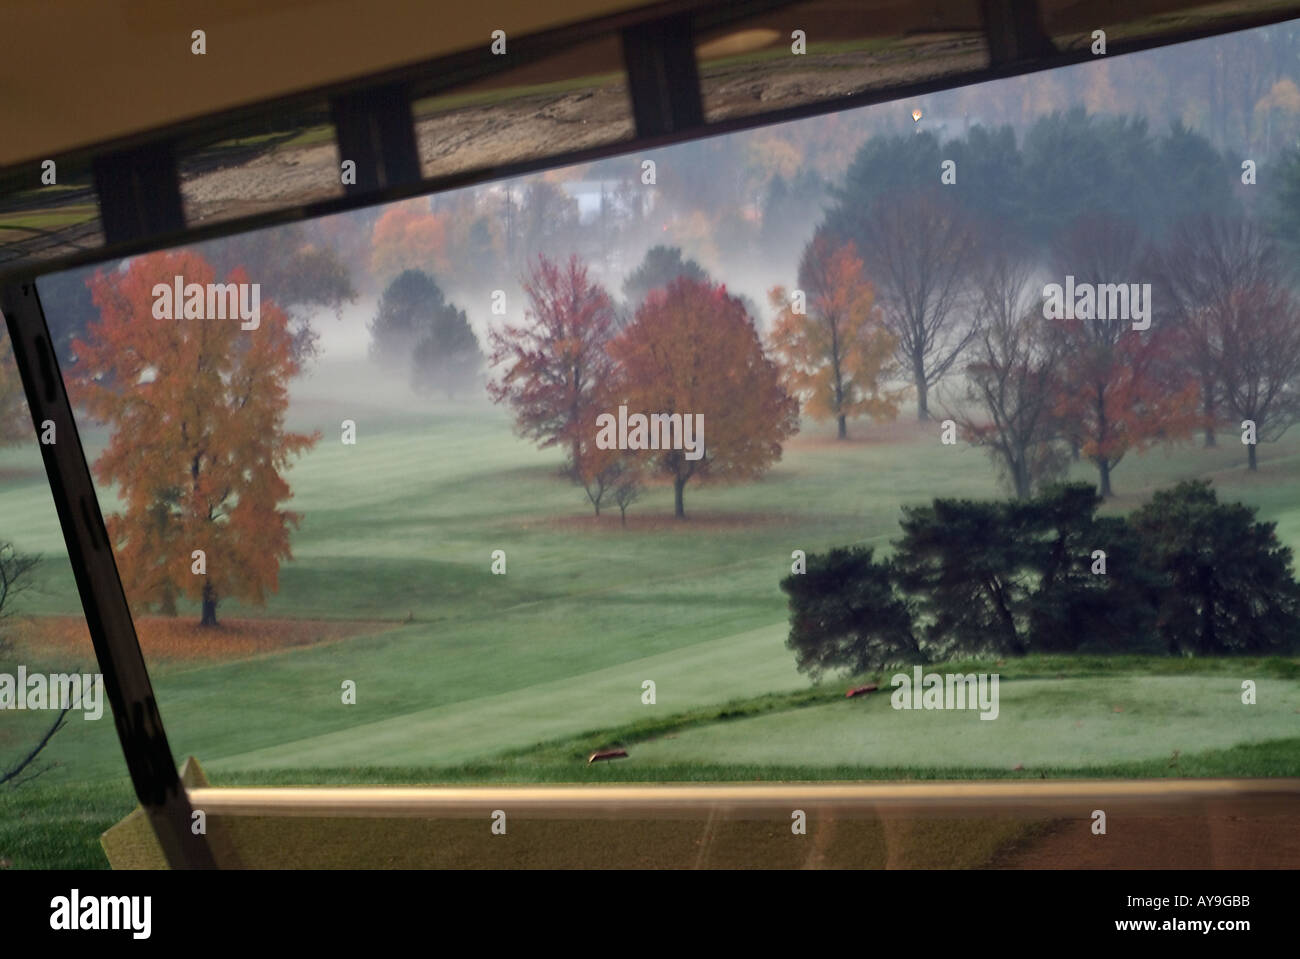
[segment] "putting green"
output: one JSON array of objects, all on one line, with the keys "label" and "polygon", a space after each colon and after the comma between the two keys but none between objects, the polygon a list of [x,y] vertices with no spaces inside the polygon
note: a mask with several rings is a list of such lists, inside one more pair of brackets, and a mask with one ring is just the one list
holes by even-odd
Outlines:
[{"label": "putting green", "polygon": [[1271,679],[1257,680],[1257,705],[1242,705],[1240,681],[1248,676],[1226,674],[1219,676],[1119,676],[1100,679],[1024,680],[1000,683],[998,719],[980,720],[978,711],[893,710],[887,688],[865,698],[714,724],[634,746],[628,762],[637,764],[702,763],[845,765],[892,767],[1076,767],[1164,757],[1294,736],[1300,728],[1300,682]]}]

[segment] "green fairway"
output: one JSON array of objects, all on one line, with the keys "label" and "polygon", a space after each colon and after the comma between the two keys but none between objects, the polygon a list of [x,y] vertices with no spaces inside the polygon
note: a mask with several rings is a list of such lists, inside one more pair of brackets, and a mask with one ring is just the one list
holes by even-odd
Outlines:
[{"label": "green fairway", "polygon": [[[523,689],[415,712],[337,732],[231,756],[211,749],[212,762],[205,764],[211,770],[370,764],[400,766],[453,764],[491,755],[504,748],[528,746],[539,741],[629,722],[654,709],[672,713],[740,695],[750,689],[783,690],[805,686],[783,646],[784,632],[781,628],[764,628],[584,674]],[[642,682],[649,679],[666,690],[653,708],[642,702]]]},{"label": "green fairway", "polygon": [[[519,439],[504,410],[478,405],[400,408],[372,390],[347,389],[351,368],[322,366],[295,394],[289,425],[323,436],[286,474],[302,519],[278,589],[263,607],[223,601],[222,619],[366,621],[350,638],[265,652],[231,661],[150,659],[152,678],[175,756],[198,755],[217,781],[529,781],[807,777],[971,776],[1049,767],[1109,776],[1162,768],[1174,752],[1223,756],[1195,769],[1258,768],[1259,775],[1294,774],[1300,691],[1294,676],[1257,677],[1220,660],[1208,673],[1154,676],[1141,663],[1103,680],[1087,679],[1078,657],[1062,661],[1061,672],[1006,680],[999,720],[981,722],[974,713],[893,712],[885,696],[844,702],[842,681],[833,679],[810,701],[728,720],[721,705],[812,690],[784,645],[789,623],[779,580],[789,572],[792,552],[862,542],[887,552],[898,534],[899,506],[942,496],[999,497],[994,471],[978,449],[940,445],[937,426],[852,424],[850,443],[836,443],[827,427],[810,423],[761,481],[731,486],[687,486],[685,522],[673,521],[671,488],[651,486],[620,525],[616,508],[596,522],[582,492],[558,475],[562,454]],[[1117,497],[1107,510],[1128,510],[1182,477],[1210,476],[1224,497],[1257,505],[1288,545],[1300,545],[1300,437],[1262,448],[1260,473],[1247,476],[1240,444],[1205,451],[1190,444],[1127,457],[1115,473]],[[78,614],[79,605],[38,453],[29,445],[0,452],[0,508],[6,539],[46,557],[36,590],[24,596],[22,610],[38,628],[45,614]],[[45,752],[57,766],[20,791],[31,797],[103,782],[85,794],[112,805],[87,814],[95,824],[122,814],[124,765],[110,718],[93,723],[75,717]],[[712,711],[716,718],[634,741],[630,760],[587,768],[580,753],[628,730]],[[6,756],[39,731],[43,714],[5,716],[0,750]],[[29,668],[93,668],[88,645],[72,660],[66,650],[28,650]],[[1259,679],[1259,705],[1239,705],[1242,678]],[[103,432],[81,426],[90,457],[103,448]],[[339,422],[358,423],[357,445],[340,443]],[[506,553],[507,574],[492,575],[492,552]],[[342,703],[343,682],[356,683],[356,705]],[[641,701],[646,680],[655,683],[654,705]],[[115,494],[102,488],[101,503],[111,512]],[[1083,462],[1072,475],[1093,478]]]}]

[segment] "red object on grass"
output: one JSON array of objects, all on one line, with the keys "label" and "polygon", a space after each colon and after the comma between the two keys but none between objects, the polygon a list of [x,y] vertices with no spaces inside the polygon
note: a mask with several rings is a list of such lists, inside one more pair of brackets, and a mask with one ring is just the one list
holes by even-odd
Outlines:
[{"label": "red object on grass", "polygon": [[624,749],[608,749],[606,750],[598,750],[592,753],[588,760],[589,764],[599,761],[627,757],[629,753]]},{"label": "red object on grass", "polygon": [[851,698],[873,692],[878,690],[878,685],[873,683],[868,685],[860,686],[849,689],[846,693],[846,698]]}]

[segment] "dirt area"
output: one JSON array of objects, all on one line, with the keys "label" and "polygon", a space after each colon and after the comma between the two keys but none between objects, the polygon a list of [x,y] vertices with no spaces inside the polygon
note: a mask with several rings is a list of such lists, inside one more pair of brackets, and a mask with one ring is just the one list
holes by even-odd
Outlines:
[{"label": "dirt area", "polygon": [[978,70],[988,65],[988,55],[982,39],[972,34],[929,34],[900,40],[880,50],[807,55],[776,60],[701,65],[700,75],[706,118],[710,122],[883,88],[904,86],[948,74]]},{"label": "dirt area", "polygon": [[460,109],[417,119],[415,124],[422,171],[425,176],[439,176],[611,143],[631,138],[633,131],[630,106],[624,86],[620,84],[566,93],[525,96],[490,106]]},{"label": "dirt area", "polygon": [[[627,139],[632,135],[631,115],[624,87],[619,85],[591,90],[521,97],[500,104],[459,109],[417,118],[415,126],[423,176],[429,177],[506,164],[530,158]],[[187,220],[191,223],[242,216],[342,195],[337,149],[333,142],[302,147],[273,149],[235,164],[201,172],[182,181]]]},{"label": "dirt area", "polygon": [[[627,140],[634,134],[631,105],[622,79],[583,89],[519,95],[505,101],[434,112],[418,103],[414,105],[417,146],[423,177],[434,177],[495,166]],[[956,34],[946,37],[927,36],[926,41],[904,41],[880,51],[815,55],[771,61],[704,64],[700,72],[707,119],[714,121],[877,88],[929,79],[938,71],[983,67],[987,56],[979,40]],[[341,195],[339,160],[334,142],[271,149],[231,164],[185,176],[181,187],[189,223],[242,216]]]},{"label": "dirt area", "polygon": [[214,169],[182,180],[181,191],[187,224],[195,225],[216,219],[229,219],[340,196],[343,193],[335,143],[327,143],[294,149],[272,150],[234,165]]},{"label": "dirt area", "polygon": [[[148,665],[184,662],[214,662],[243,659],[287,649],[333,642],[395,628],[392,622],[261,619],[226,619],[216,628],[201,628],[193,616],[173,617],[137,617],[135,623],[142,650]],[[78,663],[89,668],[95,658],[87,626],[80,616],[30,617],[14,623],[12,631],[16,649],[34,659]]]},{"label": "dirt area", "polygon": [[1300,868],[1300,815],[1260,814],[1248,808],[1226,806],[1201,816],[1139,817],[1111,816],[1104,837],[1091,834],[1091,820],[1065,821],[1045,834],[993,862],[995,869],[1135,869],[1158,868],[1219,869]]}]

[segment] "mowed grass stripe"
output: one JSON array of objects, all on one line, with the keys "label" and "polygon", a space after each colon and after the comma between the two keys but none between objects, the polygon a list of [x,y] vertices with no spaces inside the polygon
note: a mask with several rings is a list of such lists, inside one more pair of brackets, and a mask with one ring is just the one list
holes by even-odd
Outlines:
[{"label": "mowed grass stripe", "polygon": [[[657,710],[671,713],[759,690],[788,690],[805,686],[784,646],[785,624],[777,624],[562,680],[543,683],[517,691],[419,711],[325,735],[298,740],[267,749],[213,757],[204,764],[220,770],[344,763],[393,766],[460,762],[514,746],[526,746],[539,741],[625,723]],[[656,683],[656,704],[648,705],[642,702],[644,680]]]}]

